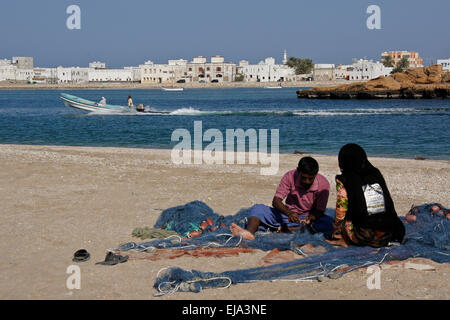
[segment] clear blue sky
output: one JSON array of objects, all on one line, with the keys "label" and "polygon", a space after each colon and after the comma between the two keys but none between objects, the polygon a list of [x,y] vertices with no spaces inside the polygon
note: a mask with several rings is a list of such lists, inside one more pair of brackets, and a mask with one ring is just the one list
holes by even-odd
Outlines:
[{"label": "clear blue sky", "polygon": [[[426,65],[431,59],[450,58],[449,28],[450,1],[446,0],[307,0],[164,0],[160,1],[150,0],[17,0],[2,2],[0,9],[0,58],[10,58],[14,56],[34,56],[36,66],[87,66],[88,62],[100,60],[107,62],[108,67],[120,67],[140,64],[149,59],[157,63],[167,63],[168,59],[184,58],[189,60],[198,55],[206,56],[221,55],[228,61],[249,60],[252,64],[270,56],[281,62],[283,50],[287,48],[288,56],[309,57],[316,63],[350,63],[352,58],[380,59],[380,52],[399,49],[419,51]],[[81,30],[68,30],[66,26],[66,8],[73,3],[81,7]],[[367,15],[366,10],[369,5],[378,5],[381,9],[381,30],[369,30],[366,26]]]}]

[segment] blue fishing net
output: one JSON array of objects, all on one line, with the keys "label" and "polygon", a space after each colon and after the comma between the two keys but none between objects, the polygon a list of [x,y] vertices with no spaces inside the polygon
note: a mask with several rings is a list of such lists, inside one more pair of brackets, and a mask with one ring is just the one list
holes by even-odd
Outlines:
[{"label": "blue fishing net", "polygon": [[[181,235],[188,235],[194,227],[198,226],[209,217],[217,229],[205,229],[199,237],[192,238],[172,237],[139,243],[132,242],[121,245],[117,250],[122,251],[131,250],[144,251],[150,249],[167,248],[188,250],[203,247],[249,247],[268,251],[276,248],[280,250],[291,250],[303,257],[287,262],[264,267],[228,271],[220,273],[186,270],[174,267],[165,269],[158,275],[154,285],[159,295],[177,291],[182,292],[198,292],[207,288],[224,288],[232,284],[259,281],[321,281],[327,278],[337,278],[356,269],[394,260],[403,260],[413,257],[427,258],[439,263],[450,263],[450,245],[449,241],[450,221],[446,217],[448,210],[437,203],[426,204],[411,208],[411,212],[416,218],[415,222],[407,221],[402,217],[406,230],[405,240],[402,244],[394,243],[387,247],[379,248],[351,246],[347,248],[337,247],[328,244],[321,233],[312,234],[304,228],[292,233],[257,232],[253,241],[246,240],[232,235],[228,228],[233,221],[244,228],[249,209],[242,209],[237,214],[225,217],[216,213],[203,202],[195,201],[185,205],[167,209],[161,215],[154,227],[175,231]],[[318,254],[306,254],[300,249],[306,244],[323,247],[325,252]],[[439,211],[431,210],[435,204],[443,209]],[[327,210],[327,214],[331,215],[333,210]]]},{"label": "blue fishing net", "polygon": [[[323,244],[331,248],[333,247],[324,242],[325,239],[321,233],[312,234],[304,228],[302,228],[296,232],[289,233],[257,232],[254,241],[248,241],[239,236],[233,236],[228,228],[233,222],[245,229],[250,209],[246,208],[239,210],[236,214],[228,216],[220,215],[214,212],[211,208],[201,201],[194,201],[184,205],[175,207],[164,210],[153,227],[177,232],[181,237],[172,236],[165,239],[157,239],[139,243],[131,242],[120,245],[116,250],[121,251],[133,250],[140,251],[145,251],[149,249],[165,249],[169,248],[189,250],[204,247],[237,247],[235,246],[248,247],[268,251],[276,248],[280,250],[292,250],[294,246],[310,243],[314,245]],[[197,230],[201,230],[200,225],[209,218],[212,222],[199,237],[189,237],[191,232]],[[326,214],[333,216],[335,211],[327,209]],[[213,232],[213,227],[217,227]]]}]

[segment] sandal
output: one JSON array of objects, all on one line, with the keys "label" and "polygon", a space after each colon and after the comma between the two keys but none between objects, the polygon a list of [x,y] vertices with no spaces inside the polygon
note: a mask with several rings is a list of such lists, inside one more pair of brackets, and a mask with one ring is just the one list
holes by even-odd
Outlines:
[{"label": "sandal", "polygon": [[88,253],[87,250],[83,249],[80,249],[74,253],[74,256],[72,260],[74,262],[81,262],[88,261],[90,257],[89,251]]},{"label": "sandal", "polygon": [[106,256],[104,261],[95,263],[97,264],[104,265],[115,265],[119,263],[123,263],[127,261],[129,257],[127,254],[127,256],[123,256],[115,254],[112,252],[108,252]]}]

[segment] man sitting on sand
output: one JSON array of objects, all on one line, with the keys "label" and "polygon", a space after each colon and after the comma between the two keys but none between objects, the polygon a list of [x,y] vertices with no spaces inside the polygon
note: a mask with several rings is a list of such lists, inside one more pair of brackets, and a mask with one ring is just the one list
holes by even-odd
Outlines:
[{"label": "man sitting on sand", "polygon": [[255,240],[254,233],[259,230],[289,231],[299,229],[302,225],[306,225],[311,232],[322,232],[329,237],[333,230],[333,219],[325,214],[327,204],[329,195],[330,185],[327,179],[322,175],[318,173],[319,169],[318,161],[311,157],[303,157],[299,162],[297,168],[286,173],[281,180],[280,184],[273,199],[272,204],[273,208],[262,204],[255,205],[251,208],[246,229],[240,227],[233,222],[229,228],[233,235],[240,235],[244,238],[250,240]]}]

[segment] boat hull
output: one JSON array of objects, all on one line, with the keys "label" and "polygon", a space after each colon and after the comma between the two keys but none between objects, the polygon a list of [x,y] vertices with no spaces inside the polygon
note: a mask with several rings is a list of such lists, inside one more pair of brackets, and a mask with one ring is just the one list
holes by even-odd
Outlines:
[{"label": "boat hull", "polygon": [[163,91],[182,91],[185,89],[181,88],[162,88]]},{"label": "boat hull", "polygon": [[92,101],[84,99],[74,96],[66,94],[61,94],[61,98],[66,106],[77,109],[90,112],[95,111],[117,111],[119,112],[124,111],[128,111],[128,107],[113,105],[104,105],[104,106]]}]

